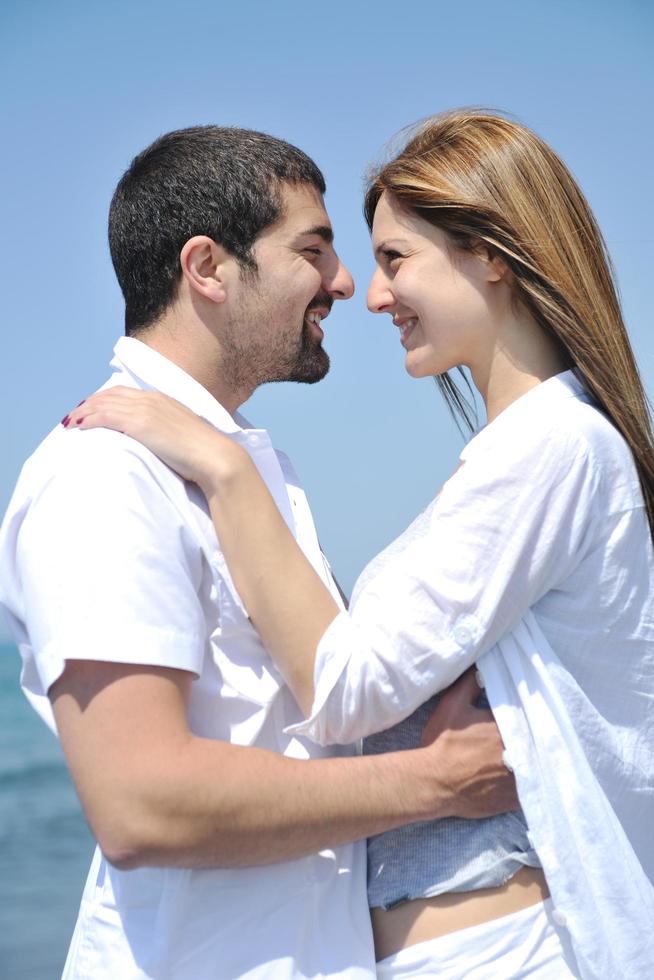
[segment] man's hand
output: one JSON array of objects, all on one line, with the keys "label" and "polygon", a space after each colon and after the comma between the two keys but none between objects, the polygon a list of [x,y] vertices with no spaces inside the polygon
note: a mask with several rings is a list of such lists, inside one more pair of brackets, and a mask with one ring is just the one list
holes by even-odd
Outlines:
[{"label": "man's hand", "polygon": [[456,816],[468,818],[481,818],[520,808],[514,778],[503,763],[504,747],[491,711],[474,707],[481,691],[475,676],[476,671],[472,668],[444,693],[423,731],[422,745],[432,756],[434,769],[444,794],[450,798],[446,813],[439,812],[439,816]]}]

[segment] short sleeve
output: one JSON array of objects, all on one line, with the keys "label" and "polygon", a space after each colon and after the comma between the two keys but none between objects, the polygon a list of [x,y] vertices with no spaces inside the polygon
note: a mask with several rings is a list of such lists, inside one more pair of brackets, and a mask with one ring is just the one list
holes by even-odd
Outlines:
[{"label": "short sleeve", "polygon": [[541,433],[531,441],[495,443],[491,451],[472,454],[441,490],[424,533],[385,565],[359,593],[349,613],[341,613],[324,634],[317,650],[314,705],[308,721],[293,728],[323,744],[353,741],[401,721],[436,692],[444,689],[504,634],[548,591],[561,586],[580,561],[592,537],[599,471],[584,439],[564,435],[546,439]]},{"label": "short sleeve", "polygon": [[34,494],[17,535],[15,569],[19,577],[23,619],[44,695],[63,670],[66,660],[82,659],[172,667],[200,673],[204,649],[205,621],[198,593],[202,564],[200,550],[186,531],[180,512],[144,456],[130,449],[131,441],[112,432],[71,433],[69,439],[84,439],[84,444],[62,450],[65,456]]}]

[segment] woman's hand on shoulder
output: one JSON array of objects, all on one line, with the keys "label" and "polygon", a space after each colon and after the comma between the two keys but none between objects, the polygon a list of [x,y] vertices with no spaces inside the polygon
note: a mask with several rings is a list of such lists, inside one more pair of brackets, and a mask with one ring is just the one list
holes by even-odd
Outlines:
[{"label": "woman's hand on shoulder", "polygon": [[164,394],[121,386],[116,386],[91,395],[64,418],[61,423],[68,429],[110,428],[125,434],[143,444],[184,479],[198,484],[205,494],[212,493],[222,481],[232,477],[249,457],[244,449],[179,402]]}]

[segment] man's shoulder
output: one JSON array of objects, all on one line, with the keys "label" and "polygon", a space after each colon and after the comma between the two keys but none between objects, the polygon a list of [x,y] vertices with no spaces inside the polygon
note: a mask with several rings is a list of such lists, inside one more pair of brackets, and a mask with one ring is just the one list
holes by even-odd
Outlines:
[{"label": "man's shoulder", "polygon": [[147,449],[135,440],[119,432],[103,428],[69,431],[58,425],[45,438],[25,463],[22,474],[33,485],[44,484],[55,478],[74,474],[83,480],[102,478],[120,477],[128,474],[139,475],[145,472],[168,468]]},{"label": "man's shoulder", "polygon": [[141,509],[151,506],[157,498],[177,499],[183,491],[183,481],[153,454],[138,442],[119,432],[101,428],[71,431],[58,426],[50,432],[24,464],[18,479],[3,522],[22,521],[35,505],[48,510],[52,506],[56,513],[70,506],[64,502],[93,498],[110,510],[127,507]]}]

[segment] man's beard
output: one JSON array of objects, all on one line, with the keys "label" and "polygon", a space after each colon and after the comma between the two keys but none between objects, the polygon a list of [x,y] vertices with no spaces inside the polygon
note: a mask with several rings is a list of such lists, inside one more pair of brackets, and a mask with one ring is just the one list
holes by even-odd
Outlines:
[{"label": "man's beard", "polygon": [[304,320],[298,346],[293,356],[289,358],[288,364],[282,367],[281,363],[278,371],[273,371],[269,377],[265,378],[265,382],[278,382],[287,381],[301,383],[312,384],[322,380],[329,371],[330,363],[329,356],[322,346],[321,341],[315,339],[311,334],[311,327]]},{"label": "man's beard", "polygon": [[253,322],[250,314],[232,319],[228,330],[222,340],[222,373],[230,385],[236,389],[254,389],[264,383],[289,381],[308,384],[316,383],[324,378],[330,368],[330,360],[320,341],[313,337],[309,323],[304,319],[300,333],[292,347],[292,335],[290,331],[276,336],[264,338],[262,343],[257,343],[258,333],[243,328]]}]

